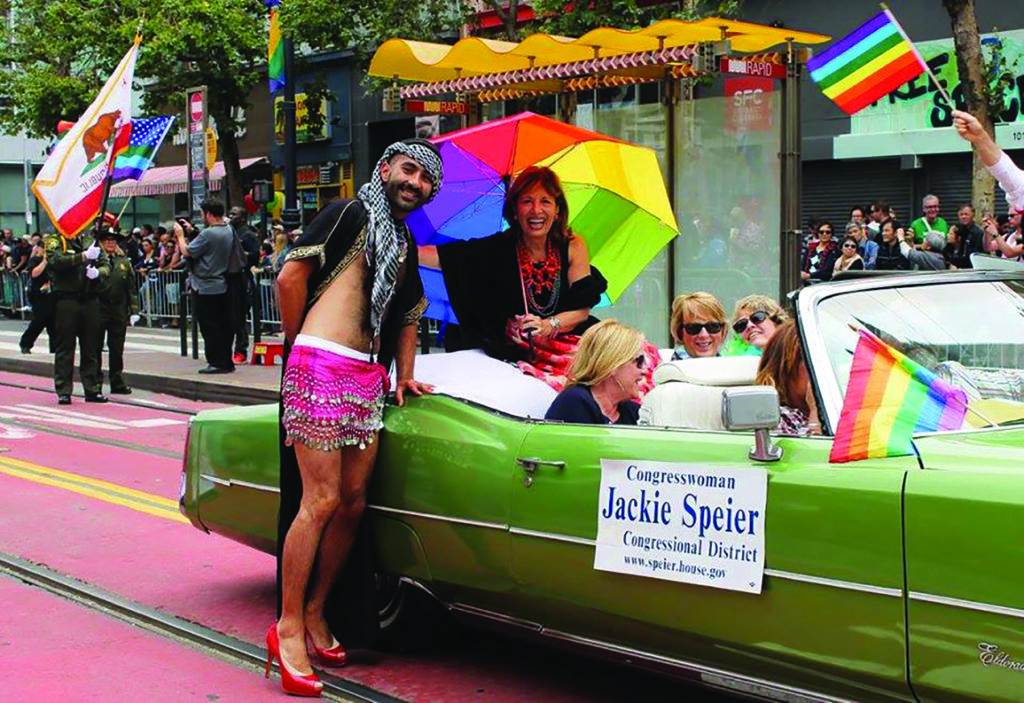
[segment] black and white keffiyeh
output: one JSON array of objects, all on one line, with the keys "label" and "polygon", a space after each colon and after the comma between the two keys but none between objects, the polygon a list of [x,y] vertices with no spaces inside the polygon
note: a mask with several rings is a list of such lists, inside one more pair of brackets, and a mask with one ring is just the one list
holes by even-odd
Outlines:
[{"label": "black and white keffiyeh", "polygon": [[433,187],[428,202],[434,198],[440,189],[443,176],[442,162],[436,150],[427,145],[400,141],[394,143],[387,148],[374,168],[369,182],[361,187],[357,197],[363,202],[368,215],[366,245],[367,262],[373,273],[373,280],[370,304],[370,324],[374,338],[379,334],[385,312],[394,291],[406,234],[406,225],[392,216],[391,207],[380,173],[381,166],[397,154],[403,154],[417,161],[431,176]]}]

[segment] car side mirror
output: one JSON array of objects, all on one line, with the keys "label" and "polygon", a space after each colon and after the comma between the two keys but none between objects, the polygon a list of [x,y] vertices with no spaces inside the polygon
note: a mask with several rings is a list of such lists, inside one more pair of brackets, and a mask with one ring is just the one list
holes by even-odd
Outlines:
[{"label": "car side mirror", "polygon": [[722,397],[722,424],[729,431],[754,430],[755,443],[748,455],[751,460],[766,462],[773,462],[781,459],[783,452],[781,448],[774,444],[769,433],[778,426],[780,419],[779,395],[774,387],[759,385],[732,387],[724,389]]}]

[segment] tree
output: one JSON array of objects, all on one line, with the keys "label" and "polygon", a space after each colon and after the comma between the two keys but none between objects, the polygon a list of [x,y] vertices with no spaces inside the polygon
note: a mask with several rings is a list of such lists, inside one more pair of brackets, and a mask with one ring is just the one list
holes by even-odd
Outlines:
[{"label": "tree", "polygon": [[291,0],[281,4],[280,15],[282,32],[296,38],[296,47],[304,46],[314,51],[353,49],[361,61],[368,60],[377,47],[387,39],[395,37],[426,41],[457,37],[468,14],[468,4],[463,0],[424,0],[414,3],[402,0]]},{"label": "tree", "polygon": [[35,137],[53,136],[58,120],[75,120],[83,113],[131,43],[142,16],[143,41],[136,67],[136,85],[145,87],[140,108],[144,114],[183,112],[185,88],[197,85],[208,85],[209,112],[216,122],[231,202],[241,203],[241,174],[235,135],[241,110],[247,106],[249,93],[258,80],[266,49],[266,17],[261,3],[244,0],[167,0],[157,3],[141,0],[18,0],[9,21],[0,26],[0,105],[0,126],[9,132],[23,130]]},{"label": "tree", "polygon": [[628,29],[645,26],[660,19],[673,18],[688,20],[709,16],[734,17],[738,14],[742,0],[685,0],[681,2],[645,2],[641,0],[592,0],[588,2],[568,3],[563,0],[534,0],[532,4],[541,20],[542,31],[569,36],[580,36],[590,30],[604,26],[609,26]]},{"label": "tree", "polygon": [[[982,52],[974,4],[974,0],[943,0],[943,5],[950,16],[959,76],[967,111],[976,117],[987,132],[994,138],[993,114],[998,114],[999,109],[993,109],[992,97]],[[995,180],[988,172],[977,153],[973,154],[972,202],[980,212],[989,213],[994,211],[994,198]],[[997,94],[1001,101],[1001,90]]]}]

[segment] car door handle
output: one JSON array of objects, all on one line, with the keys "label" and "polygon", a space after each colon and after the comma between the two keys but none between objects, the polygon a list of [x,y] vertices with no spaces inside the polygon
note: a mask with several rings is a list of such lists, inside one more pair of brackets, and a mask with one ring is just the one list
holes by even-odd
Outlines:
[{"label": "car door handle", "polygon": [[566,461],[556,460],[546,460],[535,457],[520,457],[516,459],[516,463],[524,469],[528,473],[533,473],[539,468],[544,467],[548,467],[560,470],[564,470],[566,465]]}]

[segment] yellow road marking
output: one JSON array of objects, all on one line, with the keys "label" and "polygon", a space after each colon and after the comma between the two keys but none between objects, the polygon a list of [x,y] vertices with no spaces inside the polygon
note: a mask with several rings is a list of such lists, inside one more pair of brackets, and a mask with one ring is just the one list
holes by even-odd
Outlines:
[{"label": "yellow road marking", "polygon": [[0,473],[27,480],[44,485],[59,488],[176,522],[189,523],[187,519],[179,513],[177,501],[109,482],[80,475],[8,457],[0,457]]}]

